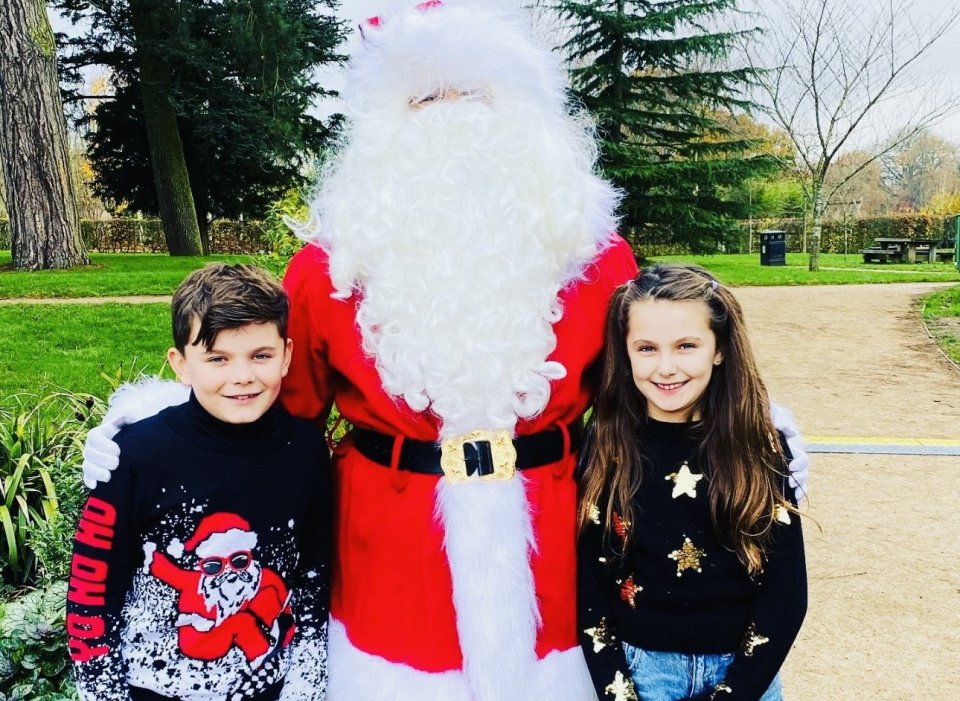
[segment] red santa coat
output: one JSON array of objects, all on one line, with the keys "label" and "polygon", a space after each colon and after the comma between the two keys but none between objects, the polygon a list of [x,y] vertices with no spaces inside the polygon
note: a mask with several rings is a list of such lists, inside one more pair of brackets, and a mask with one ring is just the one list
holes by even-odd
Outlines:
[{"label": "red santa coat", "polygon": [[[460,670],[463,662],[454,609],[450,568],[444,551],[442,525],[435,519],[437,476],[393,471],[370,461],[353,448],[348,437],[335,452],[336,497],[335,560],[332,567],[331,616],[344,626],[350,646],[362,652],[424,672],[440,673]],[[439,427],[434,414],[413,412],[401,399],[386,394],[372,359],[364,355],[355,315],[359,298],[333,299],[326,252],[311,244],[294,256],[283,282],[291,298],[289,333],[294,342],[293,359],[280,395],[290,413],[323,422],[333,402],[352,425],[425,441],[436,441]],[[530,560],[542,624],[537,630],[536,655],[541,659],[553,652],[577,649],[575,567],[576,486],[573,476],[575,456],[523,473],[537,548]],[[566,367],[566,377],[551,383],[551,397],[544,411],[535,418],[517,423],[518,436],[566,425],[581,416],[591,402],[593,389],[586,375],[601,351],[606,308],[613,289],[636,275],[637,267],[628,244],[616,236],[584,270],[583,280],[574,281],[560,293],[564,316],[553,326],[558,344],[550,359]],[[331,673],[336,674],[337,661],[331,641]]]}]

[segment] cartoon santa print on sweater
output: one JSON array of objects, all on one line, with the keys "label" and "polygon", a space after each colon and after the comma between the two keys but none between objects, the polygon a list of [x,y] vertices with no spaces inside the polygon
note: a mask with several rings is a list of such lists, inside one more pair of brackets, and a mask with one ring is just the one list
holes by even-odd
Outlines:
[{"label": "cartoon santa print on sweater", "polygon": [[[394,10],[364,21],[361,46],[352,58],[342,98],[348,123],[342,148],[327,166],[302,233],[311,242],[291,260],[284,282],[291,299],[289,330],[295,350],[279,399],[292,414],[323,423],[334,405],[354,429],[335,449],[335,534],[329,633],[329,701],[589,701],[596,696],[577,640],[575,554],[577,487],[574,474],[583,413],[590,407],[596,382],[606,308],[613,290],[637,274],[633,252],[616,231],[617,191],[595,174],[596,148],[588,118],[568,111],[566,74],[557,56],[536,44],[527,17],[498,0],[399,2]],[[111,463],[109,446],[97,445],[88,475],[99,479]],[[137,416],[116,404],[105,419],[114,423]]]},{"label": "cartoon santa print on sweater", "polygon": [[185,552],[197,557],[195,568],[183,569],[149,543],[144,546],[148,571],[178,592],[177,607],[179,613],[177,621],[179,646],[184,655],[193,659],[214,660],[222,658],[234,647],[239,648],[252,667],[256,668],[271,650],[288,645],[294,632],[288,587],[277,573],[259,564],[255,557],[257,537],[245,520],[235,514],[219,512],[204,517],[189,540],[182,547],[175,540],[167,550],[179,557]]}]

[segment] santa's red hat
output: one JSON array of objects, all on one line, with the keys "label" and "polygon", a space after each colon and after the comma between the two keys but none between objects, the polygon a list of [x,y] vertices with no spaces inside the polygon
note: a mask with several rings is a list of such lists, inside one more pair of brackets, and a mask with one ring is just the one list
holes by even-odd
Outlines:
[{"label": "santa's red hat", "polygon": [[195,532],[185,545],[187,551],[195,552],[198,557],[202,559],[210,557],[228,557],[234,553],[253,550],[257,543],[257,536],[251,529],[247,521],[238,515],[226,512],[219,512],[209,515],[202,519]]}]

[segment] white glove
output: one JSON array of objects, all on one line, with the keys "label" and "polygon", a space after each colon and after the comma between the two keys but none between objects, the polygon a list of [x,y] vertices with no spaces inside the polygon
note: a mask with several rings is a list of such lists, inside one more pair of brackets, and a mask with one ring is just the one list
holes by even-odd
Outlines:
[{"label": "white glove", "polygon": [[149,377],[136,382],[122,384],[109,399],[109,407],[101,424],[89,432],[84,446],[82,467],[84,484],[90,489],[95,488],[97,483],[109,481],[112,472],[119,463],[120,450],[113,439],[124,426],[154,415],[164,408],[184,403],[189,399],[190,388],[173,381]]},{"label": "white glove", "polygon": [[807,485],[809,476],[809,456],[804,447],[804,442],[792,413],[786,408],[771,402],[771,412],[775,427],[784,434],[793,457],[789,465],[790,472],[789,483],[795,490],[795,496],[798,504],[808,497]]}]

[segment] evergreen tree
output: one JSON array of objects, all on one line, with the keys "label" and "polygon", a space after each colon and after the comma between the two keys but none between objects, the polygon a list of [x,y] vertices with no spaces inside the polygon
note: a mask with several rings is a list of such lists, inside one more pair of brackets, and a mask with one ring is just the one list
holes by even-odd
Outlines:
[{"label": "evergreen tree", "polygon": [[[303,184],[305,167],[328,143],[336,132],[338,118],[322,120],[308,112],[317,99],[333,94],[314,80],[317,68],[343,60],[335,51],[345,35],[342,23],[334,18],[335,0],[179,0],[171,32],[151,39],[151,51],[160,58],[170,76],[169,89],[163,97],[173,108],[194,207],[207,251],[206,224],[211,217],[263,216],[267,205],[291,187]],[[153,91],[157,81],[145,80],[141,31],[136,31],[138,6],[147,0],[60,0],[60,7],[71,10],[74,23],[85,19],[89,27],[84,35],[65,40],[70,53],[64,63],[75,86],[79,81],[78,69],[91,63],[109,67],[113,96],[95,101],[95,107],[81,115],[78,121],[86,126],[90,160],[96,174],[96,192],[100,197],[150,213],[161,211],[148,127],[146,93]]]},{"label": "evergreen tree", "polygon": [[596,120],[602,144],[601,165],[604,175],[624,191],[622,232],[636,242],[668,242],[685,244],[695,251],[713,251],[736,231],[736,219],[744,213],[744,203],[728,197],[729,190],[747,179],[774,166],[774,159],[755,148],[751,139],[736,135],[718,115],[748,111],[751,105],[742,92],[755,75],[748,69],[722,67],[734,43],[749,34],[743,31],[713,31],[708,28],[721,14],[735,9],[735,0],[593,0],[586,2],[558,0],[555,8],[573,35],[562,48],[570,61],[574,93]]}]

